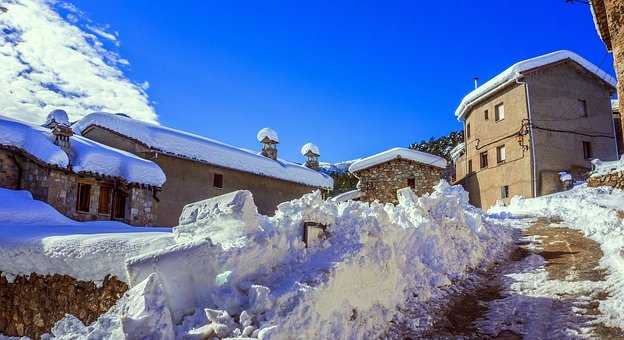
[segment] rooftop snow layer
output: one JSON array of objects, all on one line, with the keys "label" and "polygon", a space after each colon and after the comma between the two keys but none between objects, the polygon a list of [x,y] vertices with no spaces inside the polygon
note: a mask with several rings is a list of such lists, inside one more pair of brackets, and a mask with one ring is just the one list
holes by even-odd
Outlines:
[{"label": "rooftop snow layer", "polygon": [[106,146],[77,135],[70,137],[70,146],[72,150],[71,158],[58,146],[54,144],[54,138],[50,129],[0,116],[0,146],[14,147],[24,151],[46,164],[66,168],[70,165],[73,172],[90,172],[105,176],[109,176],[122,178],[128,182],[158,186],[162,186],[166,179],[164,173],[155,163],[138,157],[132,154]]},{"label": "rooftop snow layer", "polygon": [[261,142],[266,138],[267,138],[272,141],[279,143],[279,138],[277,132],[271,128],[265,127],[260,130],[257,134],[257,139],[260,143]]},{"label": "rooftop snow layer", "polygon": [[464,142],[461,142],[451,149],[450,154],[451,157],[453,161],[455,161],[462,155],[465,150],[465,146]]},{"label": "rooftop snow layer", "polygon": [[314,144],[310,143],[307,143],[303,145],[300,151],[301,151],[301,154],[305,156],[309,152],[310,152],[316,155],[320,155],[320,151],[318,147]]},{"label": "rooftop snow layer", "polygon": [[425,164],[443,168],[445,168],[447,164],[446,160],[438,156],[423,152],[405,148],[395,148],[364,158],[353,163],[349,168],[349,172],[353,173],[394,159],[401,158],[410,160]]},{"label": "rooftop snow layer", "polygon": [[72,126],[77,133],[81,133],[90,126],[99,126],[111,130],[140,142],[155,150],[174,156],[203,162],[223,167],[308,185],[313,187],[332,188],[334,183],[331,177],[298,164],[282,160],[273,160],[246,150],[200,136],[166,127],[129,118],[115,114],[101,113],[90,113]]},{"label": "rooftop snow layer", "polygon": [[615,88],[616,80],[604,71],[582,57],[570,51],[565,50],[561,50],[547,54],[518,62],[466,95],[462,100],[455,112],[456,117],[461,120],[468,109],[479,99],[500,87],[518,79],[525,71],[564,60],[571,59]]}]

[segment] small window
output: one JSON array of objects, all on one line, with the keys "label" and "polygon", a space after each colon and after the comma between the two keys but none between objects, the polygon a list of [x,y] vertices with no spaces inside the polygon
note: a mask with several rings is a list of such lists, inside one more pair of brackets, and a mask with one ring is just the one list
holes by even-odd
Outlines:
[{"label": "small window", "polygon": [[503,120],[505,117],[505,112],[503,103],[501,103],[495,106],[495,121],[498,121],[496,122]]},{"label": "small window", "polygon": [[469,139],[471,135],[471,130],[469,122],[466,126],[466,135],[467,139]]},{"label": "small window", "polygon": [[407,180],[407,184],[410,188],[415,189],[416,185],[415,178],[408,178]]},{"label": "small window", "polygon": [[98,204],[98,213],[103,214],[110,214],[111,210],[112,187],[107,185],[101,185],[100,188]]},{"label": "small window", "polygon": [[592,152],[591,143],[586,141],[584,141],[582,142],[584,158],[587,159],[591,159],[593,156]]},{"label": "small window", "polygon": [[126,197],[127,197],[126,193],[120,190],[116,190],[115,193],[113,201],[113,217],[116,219],[121,219],[121,220],[125,219],[126,209]]},{"label": "small window", "polygon": [[77,201],[77,208],[76,206],[77,211],[82,212],[89,212],[90,210],[91,185],[89,184],[80,183],[78,184]]},{"label": "small window", "polygon": [[469,174],[473,172],[472,160],[468,160],[468,172]]},{"label": "small window", "polygon": [[582,117],[588,117],[588,114],[587,101],[583,99],[578,99],[578,110],[580,113]]},{"label": "small window", "polygon": [[489,120],[489,114],[488,110],[485,110],[484,113],[484,118],[485,120]]},{"label": "small window", "polygon": [[500,145],[502,146],[498,146],[496,150],[497,152],[497,163],[501,163],[505,161],[506,159],[506,150],[505,145]]},{"label": "small window", "polygon": [[487,168],[488,166],[488,155],[487,151],[480,153],[480,168]]},{"label": "small window", "polygon": [[501,199],[504,199],[509,198],[510,193],[509,192],[509,186],[507,185],[501,187]]},{"label": "small window", "polygon": [[221,174],[214,174],[213,181],[213,186],[217,188],[223,188],[223,175]]}]

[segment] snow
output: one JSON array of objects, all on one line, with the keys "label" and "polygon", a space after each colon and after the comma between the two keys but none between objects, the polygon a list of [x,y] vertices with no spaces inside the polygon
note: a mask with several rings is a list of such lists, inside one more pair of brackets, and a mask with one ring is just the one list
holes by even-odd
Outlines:
[{"label": "snow", "polygon": [[90,172],[106,176],[119,177],[130,183],[137,183],[155,186],[162,186],[166,179],[165,175],[158,165],[150,161],[141,158],[127,152],[106,146],[77,135],[70,137],[70,144],[71,152],[69,156],[62,148],[54,144],[54,138],[50,129],[15,120],[0,115],[0,147],[15,147],[28,153],[44,163],[63,168],[71,168],[75,173]]},{"label": "snow", "polygon": [[595,159],[591,162],[594,168],[590,174],[591,177],[604,176],[613,173],[620,172],[624,172],[624,155],[618,160],[612,161],[602,161],[598,159]]},{"label": "snow", "polygon": [[116,55],[117,46],[110,46],[108,39],[101,34],[91,34],[87,25],[102,33],[111,30],[95,23],[77,9],[63,1],[30,0],[1,1],[6,11],[0,11],[0,81],[3,85],[0,89],[0,112],[14,118],[41,124],[52,109],[62,109],[70,113],[70,118],[78,119],[88,112],[100,110],[129,112],[134,118],[156,122],[157,116],[143,87],[131,80],[124,74],[128,61]]},{"label": "snow", "polygon": [[450,155],[453,161],[455,161],[464,153],[465,149],[465,145],[463,142],[458,144],[450,150]]},{"label": "snow", "polygon": [[333,188],[333,181],[330,177],[319,172],[298,164],[282,160],[273,160],[258,154],[210,139],[181,131],[133,119],[116,114],[104,113],[91,113],[73,125],[74,130],[78,133],[82,133],[89,127],[93,125],[106,128],[138,141],[157,151],[176,156],[237,170],[303,184],[314,187]]},{"label": "snow", "polygon": [[619,112],[619,100],[617,99],[612,99],[611,102],[611,107],[613,112]]},{"label": "snow", "polygon": [[44,124],[44,126],[49,127],[53,124],[59,124],[67,126],[71,126],[70,125],[69,119],[67,113],[63,110],[57,109],[52,111],[47,115],[46,120]]},{"label": "snow", "polygon": [[320,151],[318,147],[314,144],[310,143],[307,143],[303,145],[301,149],[301,153],[304,157],[305,156],[309,153],[311,153],[318,156],[320,155]]},{"label": "snow", "polygon": [[271,141],[278,143],[279,143],[279,139],[276,131],[270,128],[266,127],[260,130],[257,134],[257,139],[260,143],[261,142],[266,138],[267,138]]},{"label": "snow", "polygon": [[356,199],[362,196],[362,192],[358,189],[348,191],[331,198],[332,201],[337,202],[342,202]]},{"label": "snow", "polygon": [[100,282],[109,274],[117,276],[120,280],[128,282],[127,273],[124,262],[125,258],[156,249],[160,249],[174,243],[173,235],[168,228],[133,227],[119,222],[108,221],[86,222],[77,222],[69,219],[44,202],[35,200],[28,191],[18,191],[0,188],[0,253],[0,272],[10,278],[16,275],[28,275],[33,272],[41,274],[66,274],[80,280]]},{"label": "snow", "polygon": [[468,109],[484,96],[502,86],[510,83],[520,78],[524,72],[546,65],[564,60],[569,59],[579,64],[588,71],[594,74],[612,86],[616,87],[616,80],[603,70],[575,53],[567,50],[561,50],[518,62],[508,68],[504,71],[469,93],[464,97],[455,112],[455,116],[461,120]]},{"label": "snow", "polygon": [[349,172],[353,173],[373,166],[399,158],[415,161],[426,165],[430,165],[441,168],[445,168],[447,164],[446,160],[438,156],[415,150],[404,148],[394,148],[356,161],[350,165]]},{"label": "snow", "polygon": [[501,217],[509,217],[513,215],[530,215],[562,219],[569,227],[580,230],[589,238],[599,243],[604,256],[600,261],[601,267],[608,270],[606,288],[609,295],[606,300],[600,301],[599,310],[603,315],[598,318],[608,326],[624,328],[624,310],[622,306],[624,298],[624,222],[620,216],[624,202],[624,191],[608,187],[590,188],[583,184],[568,191],[532,199],[526,199],[519,197],[512,198],[508,206],[495,206],[488,212],[497,214]]},{"label": "snow", "polygon": [[[470,271],[486,267],[505,254],[511,240],[510,231],[469,204],[467,192],[441,181],[432,194],[418,197],[409,189],[398,191],[400,205],[354,202],[337,203],[323,200],[319,191],[280,205],[274,217],[258,215],[249,194],[242,191],[209,202],[205,201],[187,207],[176,230],[176,243],[164,248],[142,253],[126,262],[132,288],[140,286],[156,274],[163,293],[152,295],[133,290],[112,310],[89,327],[89,332],[105,331],[109,334],[120,334],[121,324],[110,321],[123,318],[122,306],[136,295],[147,298],[141,305],[165,305],[174,325],[176,338],[198,339],[215,336],[219,338],[249,336],[265,339],[300,338],[335,338],[342,339],[375,338],[382,334],[393,319],[409,317],[400,313],[407,301],[424,309],[450,285],[471,275]],[[303,221],[328,225],[328,237],[319,245],[307,249],[302,241]],[[54,334],[67,338],[78,337],[85,332],[66,327],[67,331]],[[167,313],[156,313],[155,320],[163,320]],[[420,315],[420,323],[428,320],[426,315]]]}]

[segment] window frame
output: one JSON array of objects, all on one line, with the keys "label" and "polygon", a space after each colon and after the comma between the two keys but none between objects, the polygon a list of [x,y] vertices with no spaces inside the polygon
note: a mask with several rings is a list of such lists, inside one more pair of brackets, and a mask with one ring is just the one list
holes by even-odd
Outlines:
[{"label": "window frame", "polygon": [[467,140],[470,139],[471,135],[471,128],[470,123],[466,123],[466,138]]},{"label": "window frame", "polygon": [[[100,184],[99,188],[98,201],[98,214],[106,215],[110,215],[112,212],[112,208],[113,186],[108,184]],[[108,195],[107,197],[106,204],[108,209],[104,211],[103,209],[102,211],[102,206],[103,202],[102,197],[104,191],[108,191]]]},{"label": "window frame", "polygon": [[223,174],[219,173],[214,173],[213,176],[213,187],[219,189],[223,189],[224,178]]},{"label": "window frame", "polygon": [[415,177],[410,177],[408,178],[407,179],[407,186],[411,188],[411,189],[415,189],[416,187],[416,181]]},{"label": "window frame", "polygon": [[582,141],[582,146],[584,159],[587,160],[591,160],[593,157],[593,153],[592,146],[590,141]]},{"label": "window frame", "polygon": [[500,193],[501,199],[506,199],[510,197],[510,194],[509,185],[504,185],[500,187]]},{"label": "window frame", "polygon": [[481,169],[487,168],[488,166],[488,151],[484,151],[479,154],[480,166]]},{"label": "window frame", "polygon": [[[128,199],[129,194],[119,189],[114,190],[112,205],[111,208],[112,210],[111,215],[113,219],[118,220],[126,220],[126,214]],[[121,210],[118,209],[119,202],[123,202],[123,206]],[[117,214],[121,211],[122,215],[121,217]]]},{"label": "window frame", "polygon": [[489,110],[487,109],[485,110],[484,111],[484,120],[487,120],[485,121],[489,120]]},{"label": "window frame", "polygon": [[473,165],[472,163],[472,159],[468,159],[467,165],[468,167],[468,174],[470,174],[474,173]]},{"label": "window frame", "polygon": [[[506,146],[507,145],[503,144],[496,147],[496,154],[497,164],[500,164],[506,162]],[[502,149],[502,153],[501,151]]]},{"label": "window frame", "polygon": [[[78,182],[76,197],[76,211],[80,213],[90,213],[92,187],[92,183]],[[85,208],[81,205],[86,202],[83,201],[84,197],[84,194],[82,190],[83,186],[87,188],[87,193],[86,210],[85,210],[81,208]]]},{"label": "window frame", "polygon": [[581,111],[582,117],[589,117],[587,102],[587,100],[585,99],[580,99],[580,98],[576,100],[582,105],[582,113]]},{"label": "window frame", "polygon": [[[501,103],[495,105],[494,108],[494,118],[495,122],[499,122],[504,120],[505,118],[505,109],[504,104],[503,102],[499,102]],[[502,108],[502,111],[499,109]],[[501,111],[502,113],[502,118],[501,115]]]}]

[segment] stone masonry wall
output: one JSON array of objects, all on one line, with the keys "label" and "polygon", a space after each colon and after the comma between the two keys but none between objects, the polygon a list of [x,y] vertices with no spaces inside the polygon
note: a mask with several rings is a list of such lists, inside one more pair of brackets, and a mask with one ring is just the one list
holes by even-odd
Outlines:
[{"label": "stone masonry wall", "polygon": [[445,173],[444,169],[439,168],[404,159],[396,159],[356,172],[355,176],[359,179],[358,188],[363,194],[361,200],[366,201],[372,201],[377,200],[384,203],[397,203],[397,190],[408,187],[408,179],[412,178],[416,181],[414,190],[418,196],[431,192],[434,185],[436,185]]},{"label": "stone masonry wall", "polygon": [[[624,98],[624,0],[604,0],[605,7],[607,14],[607,19],[611,41],[614,64],[617,75],[618,83],[617,88],[618,90],[618,98]],[[624,106],[624,100],[619,100],[620,112],[624,112],[622,109]]]},{"label": "stone masonry wall", "polygon": [[81,281],[65,275],[39,275],[34,273],[28,276],[19,276],[10,284],[5,277],[0,276],[0,334],[11,336],[26,336],[36,339],[45,333],[49,332],[53,325],[67,314],[72,314],[86,324],[92,323],[102,314],[109,310],[127,290],[128,286],[123,282],[114,277],[106,277],[99,289],[93,282]]},{"label": "stone masonry wall", "polygon": [[10,153],[6,151],[0,150],[0,187],[12,189],[17,189],[19,186],[19,169],[15,161]]},{"label": "stone masonry wall", "polygon": [[152,225],[156,219],[155,208],[156,202],[153,196],[153,191],[148,189],[135,187],[131,189],[129,205],[129,219],[128,223],[132,225]]},{"label": "stone masonry wall", "polygon": [[588,177],[587,183],[589,187],[610,186],[616,188],[624,190],[624,171],[618,171],[602,176]]}]

